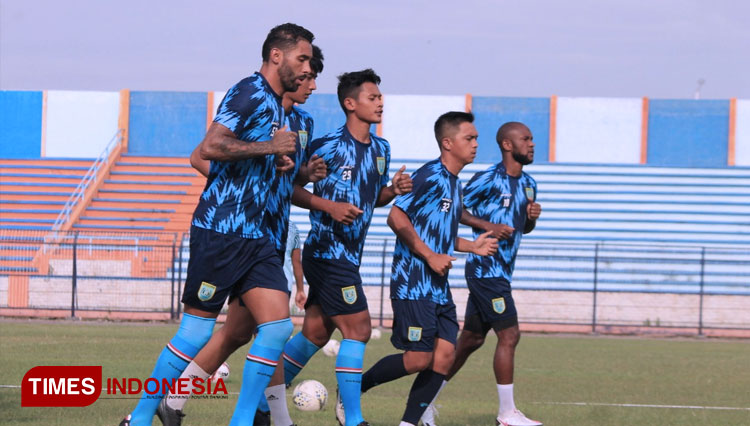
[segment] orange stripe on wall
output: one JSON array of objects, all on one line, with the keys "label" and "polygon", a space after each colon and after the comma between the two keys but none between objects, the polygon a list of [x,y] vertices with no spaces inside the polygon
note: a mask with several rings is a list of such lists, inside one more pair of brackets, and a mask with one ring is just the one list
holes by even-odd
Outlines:
[{"label": "orange stripe on wall", "polygon": [[472,111],[473,99],[472,95],[469,93],[468,92],[465,96],[465,112],[469,113]]},{"label": "orange stripe on wall", "polygon": [[47,124],[48,94],[47,90],[42,91],[43,96],[42,109],[41,138],[40,157],[46,157],[46,144]]},{"label": "orange stripe on wall", "polygon": [[735,166],[736,144],[736,132],[737,98],[731,98],[729,102],[729,112],[728,145],[728,166]]},{"label": "orange stripe on wall", "polygon": [[212,91],[208,91],[210,92],[207,92],[207,117],[206,128],[207,130],[210,126],[213,120],[214,116],[213,106],[214,102],[214,94]]},{"label": "orange stripe on wall", "polygon": [[29,276],[17,276],[11,275],[8,279],[8,307],[22,308],[28,306],[29,286]]},{"label": "orange stripe on wall", "polygon": [[120,106],[118,122],[118,128],[123,130],[122,136],[123,138],[122,145],[122,151],[123,153],[128,151],[129,121],[129,103],[130,93],[129,89],[122,89],[120,92]]},{"label": "orange stripe on wall", "polygon": [[640,164],[647,164],[648,144],[648,134],[649,112],[649,97],[642,97],[642,112],[641,135]]},{"label": "orange stripe on wall", "polygon": [[550,111],[549,140],[549,162],[556,162],[556,126],[557,104],[557,96],[553,94],[550,98]]}]

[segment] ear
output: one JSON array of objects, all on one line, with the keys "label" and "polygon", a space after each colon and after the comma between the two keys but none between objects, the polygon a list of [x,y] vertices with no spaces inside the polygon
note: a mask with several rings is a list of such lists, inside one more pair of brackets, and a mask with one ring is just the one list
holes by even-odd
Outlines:
[{"label": "ear", "polygon": [[356,107],[356,102],[353,98],[349,97],[348,97],[344,99],[344,107],[346,108],[347,112],[353,111]]},{"label": "ear", "polygon": [[448,137],[444,137],[441,141],[442,150],[449,151],[452,149],[452,145],[453,143],[452,139]]},{"label": "ear", "polygon": [[505,151],[512,151],[513,147],[512,142],[508,139],[506,138],[501,141],[501,149]]},{"label": "ear", "polygon": [[283,58],[284,54],[282,50],[278,48],[272,48],[270,51],[269,59],[272,64],[279,65],[283,60]]}]

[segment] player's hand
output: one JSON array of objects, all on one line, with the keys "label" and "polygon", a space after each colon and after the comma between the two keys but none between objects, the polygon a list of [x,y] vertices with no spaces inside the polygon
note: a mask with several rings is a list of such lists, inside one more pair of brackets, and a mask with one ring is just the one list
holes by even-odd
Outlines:
[{"label": "player's hand", "polygon": [[409,174],[404,172],[407,166],[403,165],[394,175],[392,179],[392,186],[395,194],[399,195],[411,192],[412,188],[412,180]]},{"label": "player's hand", "polygon": [[308,180],[314,183],[319,181],[323,179],[327,176],[327,166],[324,160],[315,153],[307,162],[307,172]]},{"label": "player's hand", "polygon": [[487,227],[486,231],[489,231],[493,237],[501,240],[505,240],[511,237],[515,229],[515,228],[502,224],[492,224]]},{"label": "player's hand", "polygon": [[349,203],[341,202],[333,202],[328,212],[331,217],[336,221],[346,225],[351,225],[358,216],[364,211]]},{"label": "player's hand", "polygon": [[452,267],[452,261],[458,260],[456,258],[449,255],[435,253],[430,256],[427,259],[428,264],[432,270],[436,273],[441,276],[445,276]]},{"label": "player's hand", "polygon": [[279,155],[288,155],[296,152],[296,145],[297,133],[288,131],[286,125],[276,131],[270,143],[274,154]]},{"label": "player's hand", "polygon": [[497,239],[492,236],[493,232],[491,230],[480,235],[474,242],[474,247],[473,252],[480,256],[488,256],[493,255],[497,252],[498,246]]},{"label": "player's hand", "polygon": [[293,169],[295,164],[293,160],[287,155],[276,156],[276,170],[277,174],[282,174]]},{"label": "player's hand", "polygon": [[304,306],[307,300],[307,296],[304,291],[297,291],[295,297],[295,304],[299,310],[304,310]]},{"label": "player's hand", "polygon": [[527,217],[528,219],[533,221],[537,220],[540,216],[542,209],[540,204],[533,201],[529,201],[527,205]]}]

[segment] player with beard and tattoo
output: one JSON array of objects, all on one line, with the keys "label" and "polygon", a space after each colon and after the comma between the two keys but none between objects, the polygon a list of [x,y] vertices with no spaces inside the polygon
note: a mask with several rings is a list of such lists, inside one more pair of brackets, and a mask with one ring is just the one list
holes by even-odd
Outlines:
[{"label": "player with beard and tattoo", "polygon": [[[232,424],[249,417],[250,424],[259,401],[273,373],[284,346],[293,329],[289,316],[287,282],[280,260],[263,223],[263,215],[278,162],[284,165],[291,163],[289,156],[296,151],[297,133],[286,131],[284,110],[281,101],[284,93],[296,90],[311,71],[313,33],[300,26],[289,23],[272,28],[262,47],[262,64],[260,71],[240,81],[228,90],[201,145],[200,157],[211,162],[208,179],[193,216],[190,237],[190,256],[186,281],[183,293],[184,314],[177,332],[160,355],[150,376],[160,384],[175,380],[211,337],[216,319],[229,295],[240,297],[258,325],[257,337],[250,349],[243,375],[243,389]],[[144,392],[134,411],[123,419],[119,426],[150,425],[159,404],[167,390],[160,387],[154,395]]]},{"label": "player with beard and tattoo", "polygon": [[[466,309],[464,326],[457,343],[455,361],[444,381],[443,386],[457,373],[469,356],[483,344],[488,330],[493,329],[497,337],[493,366],[498,390],[499,406],[496,424],[507,426],[537,426],[543,423],[527,418],[514,404],[513,389],[514,353],[520,338],[517,313],[511,292],[511,282],[515,261],[522,235],[533,231],[542,208],[536,201],[537,189],[535,180],[521,169],[533,162],[534,146],[532,133],[523,123],[509,122],[502,125],[497,132],[496,140],[502,152],[502,162],[474,175],[464,189],[464,210],[460,223],[472,226],[475,237],[490,230],[499,241],[499,247],[495,255],[482,257],[470,254],[466,262],[465,275],[470,294]],[[434,401],[422,417],[422,422],[427,426],[434,426]]]}]

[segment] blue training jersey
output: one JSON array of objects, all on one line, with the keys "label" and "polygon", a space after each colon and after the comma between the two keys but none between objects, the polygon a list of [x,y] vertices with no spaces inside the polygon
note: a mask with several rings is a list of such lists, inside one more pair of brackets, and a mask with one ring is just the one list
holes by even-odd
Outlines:
[{"label": "blue training jersey", "polygon": [[[518,250],[522,237],[527,218],[526,208],[530,200],[536,201],[537,188],[535,180],[523,171],[519,178],[508,175],[502,162],[474,175],[464,189],[464,205],[474,216],[492,223],[498,223],[513,227],[514,231],[510,238],[498,241],[499,246],[496,254],[492,256],[480,256],[473,254],[469,254],[465,268],[465,277],[470,278],[501,278],[510,283]],[[473,232],[475,238],[486,231],[474,227]]]},{"label": "blue training jersey", "polygon": [[274,244],[277,251],[284,253],[287,240],[291,202],[291,197],[293,189],[293,182],[298,173],[303,160],[305,149],[313,131],[313,119],[308,113],[297,107],[292,107],[286,118],[286,123],[289,131],[297,132],[296,153],[290,157],[295,164],[293,169],[281,174],[277,174],[270,185],[265,211],[264,224],[271,240]]},{"label": "blue training jersey", "polygon": [[[423,165],[412,175],[413,185],[413,192],[397,197],[394,206],[399,208],[407,215],[420,239],[435,253],[452,255],[457,237],[458,227],[463,208],[462,201],[462,190],[458,177],[449,172],[438,158]],[[422,300],[430,300],[439,304],[446,304],[452,300],[447,276],[440,276],[431,269],[426,261],[412,252],[401,239],[397,239],[392,265],[391,292],[391,299]]]},{"label": "blue training jersey", "polygon": [[[236,234],[246,238],[258,238],[266,234],[262,222],[270,185],[275,175],[275,158],[272,154],[233,162],[225,161],[212,161],[208,178],[193,217],[192,225],[225,234]],[[214,122],[221,124],[230,129],[239,139],[249,143],[270,140],[284,118],[280,97],[275,93],[266,80],[259,72],[242,80],[229,89],[218,109]]]},{"label": "blue training jersey", "polygon": [[369,145],[358,141],[351,135],[345,125],[337,130],[311,142],[306,151],[304,162],[316,154],[325,161],[329,173],[327,177],[315,183],[314,194],[322,198],[338,202],[348,202],[364,211],[349,226],[335,221],[325,212],[310,210],[311,229],[305,244],[305,256],[316,258],[348,262],[359,267],[365,239],[372,217],[376,202],[382,189],[386,187],[389,181],[388,174],[390,159],[390,147],[388,141],[371,133]]}]

